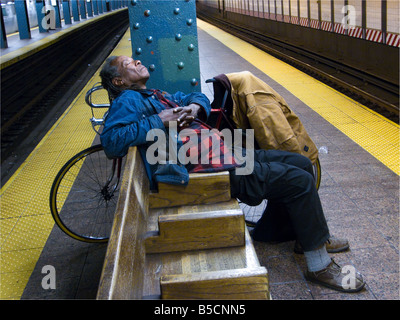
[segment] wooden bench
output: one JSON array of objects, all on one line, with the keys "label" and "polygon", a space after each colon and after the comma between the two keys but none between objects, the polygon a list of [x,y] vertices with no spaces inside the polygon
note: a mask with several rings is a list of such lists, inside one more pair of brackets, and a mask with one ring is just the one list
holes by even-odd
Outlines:
[{"label": "wooden bench", "polygon": [[268,271],[260,265],[244,221],[243,214],[236,200],[230,197],[229,172],[210,174],[191,174],[188,187],[159,184],[157,193],[149,193],[149,184],[141,157],[136,147],[131,147],[127,156],[118,203],[96,299],[269,299]]}]

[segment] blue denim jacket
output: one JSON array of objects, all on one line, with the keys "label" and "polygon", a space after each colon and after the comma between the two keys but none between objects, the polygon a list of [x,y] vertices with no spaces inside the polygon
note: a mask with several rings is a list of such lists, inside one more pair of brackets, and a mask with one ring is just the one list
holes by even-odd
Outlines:
[{"label": "blue denim jacket", "polygon": [[[121,157],[126,155],[130,146],[137,146],[141,154],[150,182],[151,189],[154,189],[154,182],[161,182],[182,185],[186,185],[189,180],[189,175],[187,170],[184,165],[170,163],[166,164],[149,164],[146,158],[146,150],[154,141],[146,141],[147,132],[153,129],[161,129],[168,135],[167,130],[158,115],[165,107],[150,90],[142,90],[138,91],[130,90],[125,90],[114,100],[109,110],[100,138],[106,154],[109,158]],[[174,101],[181,106],[186,106],[192,103],[196,103],[202,106],[204,118],[208,118],[211,108],[210,102],[204,94],[195,92],[187,95],[181,92],[170,95],[166,94],[166,98]],[[177,141],[178,151],[183,142]]]}]

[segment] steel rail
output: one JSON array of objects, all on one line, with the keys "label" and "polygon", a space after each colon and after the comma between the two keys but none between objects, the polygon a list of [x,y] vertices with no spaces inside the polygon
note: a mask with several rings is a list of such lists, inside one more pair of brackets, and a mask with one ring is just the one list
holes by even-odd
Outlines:
[{"label": "steel rail", "polygon": [[[365,99],[370,103],[376,105],[397,116],[399,115],[399,104],[398,106],[399,90],[398,85],[385,80],[363,71],[314,53],[310,51],[284,42],[274,38],[269,37],[254,30],[250,30],[242,26],[239,26],[228,21],[204,15],[198,12],[198,17],[226,31],[272,55],[313,75],[315,75],[327,82],[334,84],[356,96]],[[360,82],[364,85],[367,84],[371,90],[367,91],[359,86],[355,85],[355,83]],[[383,93],[386,97],[384,98],[373,93],[374,90],[378,90]]]}]

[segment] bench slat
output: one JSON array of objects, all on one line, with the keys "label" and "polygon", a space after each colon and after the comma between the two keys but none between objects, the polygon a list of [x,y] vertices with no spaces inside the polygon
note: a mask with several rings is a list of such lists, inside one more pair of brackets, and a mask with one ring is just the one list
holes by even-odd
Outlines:
[{"label": "bench slat", "polygon": [[[211,212],[162,215],[159,218],[159,235],[149,237],[145,240],[146,252],[148,253],[167,252],[215,248],[244,245],[244,236],[245,224],[242,211],[239,208],[235,210],[209,211]],[[217,209],[219,204],[216,204]]]},{"label": "bench slat", "polygon": [[143,295],[152,297],[161,296],[160,279],[165,276],[173,275],[203,273],[218,271],[224,271],[238,269],[256,269],[260,267],[257,255],[254,249],[251,238],[246,228],[245,230],[246,238],[246,245],[235,247],[218,248],[212,249],[152,254],[147,254],[146,259],[144,291]]},{"label": "bench slat", "polygon": [[213,203],[228,201],[231,199],[230,190],[230,186],[229,171],[222,171],[224,172],[212,173],[190,174],[189,182],[187,186],[174,185],[162,183],[158,183],[158,193],[150,193],[149,208],[163,208],[184,205],[191,205]]},{"label": "bench slat", "polygon": [[268,278],[266,269],[262,266],[257,268],[247,268],[227,270],[183,274],[163,276],[160,281],[161,285],[161,299],[267,299],[268,285]]}]

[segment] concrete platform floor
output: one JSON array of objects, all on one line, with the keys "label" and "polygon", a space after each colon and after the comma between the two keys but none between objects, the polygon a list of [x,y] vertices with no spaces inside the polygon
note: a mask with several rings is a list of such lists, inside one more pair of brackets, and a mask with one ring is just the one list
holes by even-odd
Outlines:
[{"label": "concrete platform floor", "polygon": [[229,50],[221,43],[204,32],[199,32],[201,69],[203,80],[219,74],[247,70],[252,72],[272,87],[283,96],[292,109],[299,117],[318,148],[326,146],[329,153],[320,153],[322,172],[322,179],[319,193],[331,234],[338,238],[347,238],[350,243],[350,251],[331,255],[339,265],[353,265],[362,273],[367,283],[365,289],[358,293],[350,294],[340,293],[305,281],[303,273],[306,268],[304,256],[293,253],[294,242],[274,244],[254,242],[261,265],[265,266],[269,273],[272,299],[313,299],[317,300],[344,299],[364,300],[371,299],[399,299],[399,177],[370,154],[306,105],[283,87],[238,55]]}]

